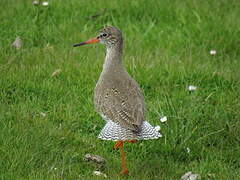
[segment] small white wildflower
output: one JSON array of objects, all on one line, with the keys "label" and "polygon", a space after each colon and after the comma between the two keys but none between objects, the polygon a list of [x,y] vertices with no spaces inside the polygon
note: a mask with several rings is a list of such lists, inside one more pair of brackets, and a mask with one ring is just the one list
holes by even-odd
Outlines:
[{"label": "small white wildflower", "polygon": [[160,121],[163,123],[167,121],[167,117],[165,116],[163,117],[162,118],[161,116]]},{"label": "small white wildflower", "polygon": [[46,113],[42,112],[40,112],[40,115],[43,117],[47,116],[46,115]]},{"label": "small white wildflower", "polygon": [[100,176],[102,176],[106,178],[107,176],[107,175],[99,171],[93,171],[93,175]]},{"label": "small white wildflower", "polygon": [[39,1],[36,0],[31,3],[34,5],[39,5]]},{"label": "small white wildflower", "polygon": [[43,3],[42,1],[42,6],[48,6],[50,4],[46,1],[44,1]]},{"label": "small white wildflower", "polygon": [[216,55],[217,51],[216,53],[216,50],[210,50],[210,55]]},{"label": "small white wildflower", "polygon": [[16,48],[17,50],[21,48],[22,46],[22,41],[20,37],[18,35],[18,38],[17,36],[15,40],[12,44],[12,46]]},{"label": "small white wildflower", "polygon": [[47,43],[45,47],[44,48],[45,51],[53,51],[54,50],[53,45],[52,47],[50,43]]},{"label": "small white wildflower", "polygon": [[188,154],[189,152],[190,154],[190,148],[188,147],[186,149]]},{"label": "small white wildflower", "polygon": [[155,125],[155,130],[158,131],[160,131],[161,128],[158,124],[156,127]]},{"label": "small white wildflower", "polygon": [[190,85],[188,88],[189,91],[194,91],[198,88],[196,86]]},{"label": "small white wildflower", "polygon": [[56,76],[60,74],[62,70],[61,69],[57,69],[52,73],[51,77],[52,77]]},{"label": "small white wildflower", "polygon": [[54,165],[52,167],[51,165],[50,171],[54,170],[58,170],[57,169]]}]

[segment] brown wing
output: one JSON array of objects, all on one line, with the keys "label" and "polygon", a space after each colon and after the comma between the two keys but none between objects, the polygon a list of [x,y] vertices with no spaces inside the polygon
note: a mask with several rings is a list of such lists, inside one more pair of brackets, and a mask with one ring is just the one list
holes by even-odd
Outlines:
[{"label": "brown wing", "polygon": [[[113,77],[97,84],[95,91],[95,106],[97,111],[105,116],[109,119],[117,123],[126,128],[138,131],[140,126],[144,120],[145,106],[144,102],[144,98],[137,83],[127,74],[128,78],[123,78]],[[105,88],[100,88],[103,86]]]}]

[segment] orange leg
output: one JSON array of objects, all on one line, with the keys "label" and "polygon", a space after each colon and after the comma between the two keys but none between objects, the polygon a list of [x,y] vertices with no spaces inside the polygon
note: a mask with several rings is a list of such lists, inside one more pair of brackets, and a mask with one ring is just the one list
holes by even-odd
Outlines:
[{"label": "orange leg", "polygon": [[119,173],[122,175],[128,175],[129,172],[126,166],[126,161],[124,149],[124,142],[122,142],[122,145],[120,147],[121,155],[122,167],[122,171]]},{"label": "orange leg", "polygon": [[119,173],[122,175],[128,175],[129,172],[126,166],[126,156],[124,150],[124,142],[135,143],[138,141],[136,140],[129,140],[127,141],[117,141],[115,145],[114,144],[114,149],[116,149],[120,148],[121,156],[122,167],[122,171]]},{"label": "orange leg", "polygon": [[123,145],[123,141],[117,141],[114,146],[114,149],[117,149]]},{"label": "orange leg", "polygon": [[129,140],[125,141],[117,141],[114,146],[114,149],[117,149],[122,146],[123,143],[126,142],[132,143],[132,144],[137,142],[137,140]]}]

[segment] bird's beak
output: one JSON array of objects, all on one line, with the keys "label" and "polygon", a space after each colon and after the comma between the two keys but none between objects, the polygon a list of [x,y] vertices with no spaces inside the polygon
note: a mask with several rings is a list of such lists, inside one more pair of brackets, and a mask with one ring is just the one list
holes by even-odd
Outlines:
[{"label": "bird's beak", "polygon": [[78,44],[73,45],[73,47],[76,47],[81,46],[86,44],[90,44],[97,43],[100,41],[96,36],[95,38],[93,38],[84,42],[82,42]]}]

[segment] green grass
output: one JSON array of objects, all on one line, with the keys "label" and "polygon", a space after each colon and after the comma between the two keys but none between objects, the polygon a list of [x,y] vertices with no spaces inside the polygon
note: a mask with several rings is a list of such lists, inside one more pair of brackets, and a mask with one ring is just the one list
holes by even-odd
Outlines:
[{"label": "green grass", "polygon": [[[32,5],[30,0],[0,0],[0,7],[0,178],[9,180],[24,179],[103,179],[91,176],[95,166],[81,160],[86,153],[98,154],[106,159],[107,165],[104,171],[110,179],[158,179],[173,180],[180,179],[181,175],[188,171],[200,174],[202,179],[229,180],[240,180],[240,90],[239,86],[240,48],[240,5],[239,0],[207,0],[203,1],[193,0],[180,1],[166,0],[157,1],[149,0],[130,1],[126,0],[113,0],[109,1],[99,0],[71,0],[67,1],[51,0],[48,7],[37,7]],[[125,38],[125,47],[124,62],[128,71],[139,83],[144,93],[148,110],[147,119],[154,125],[160,125],[163,138],[157,140],[140,142],[136,144],[127,144],[126,149],[130,176],[125,178],[117,175],[120,170],[120,161],[119,152],[112,150],[113,143],[99,140],[97,136],[104,124],[100,116],[94,111],[92,97],[94,87],[101,71],[105,53],[102,45],[87,46],[79,48],[72,48],[72,44],[80,42],[96,35],[98,30],[106,25],[113,25],[122,30]],[[21,50],[12,49],[11,44],[17,36],[21,37],[24,43]],[[198,90],[190,92],[185,89],[190,85],[196,85]],[[159,121],[160,116],[168,116],[168,121],[164,124]],[[55,77],[50,76],[57,69],[62,69],[61,73]],[[217,53],[214,57],[208,53],[212,49],[216,49]],[[105,13],[95,18],[90,17],[105,10]],[[47,113],[45,117],[41,116],[41,112]]]}]

